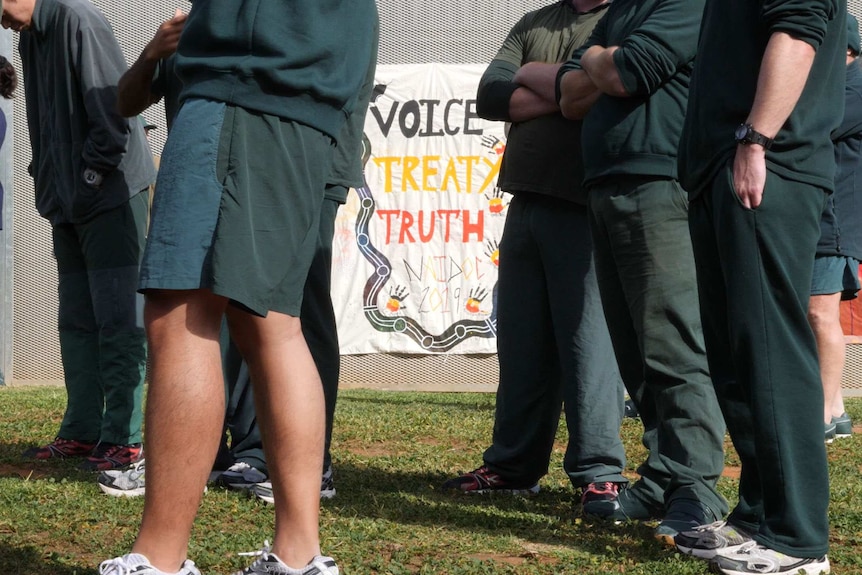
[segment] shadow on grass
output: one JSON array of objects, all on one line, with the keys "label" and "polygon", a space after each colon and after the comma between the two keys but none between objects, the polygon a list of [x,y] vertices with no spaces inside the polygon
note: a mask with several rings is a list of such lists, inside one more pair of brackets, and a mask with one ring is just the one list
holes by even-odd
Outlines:
[{"label": "shadow on grass", "polygon": [[94,473],[78,469],[78,465],[82,462],[83,458],[55,459],[45,461],[22,457],[23,452],[34,445],[19,443],[0,443],[0,477],[17,477],[23,480],[48,479],[87,482],[92,482],[95,478]]},{"label": "shadow on grass", "polygon": [[652,536],[654,524],[631,522],[619,525],[608,522],[581,517],[574,493],[571,489],[555,488],[544,490],[534,497],[503,495],[470,495],[444,492],[439,487],[449,476],[439,473],[412,473],[399,470],[338,464],[336,468],[337,498],[323,505],[334,510],[337,515],[381,519],[400,524],[465,531],[465,538],[477,534],[496,536],[506,533],[533,543],[577,548],[585,552],[606,555],[611,548],[615,554],[645,559],[666,557],[666,553]]},{"label": "shadow on grass", "polygon": [[27,575],[25,574],[52,575],[89,575],[95,571],[62,565],[51,551],[41,550],[32,546],[12,547],[0,540],[0,573]]}]

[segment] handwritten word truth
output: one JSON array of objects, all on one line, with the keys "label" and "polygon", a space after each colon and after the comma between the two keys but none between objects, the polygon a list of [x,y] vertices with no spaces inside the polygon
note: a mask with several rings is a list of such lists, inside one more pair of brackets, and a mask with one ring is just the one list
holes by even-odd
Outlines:
[{"label": "handwritten word truth", "polygon": [[452,220],[460,220],[460,238],[454,238],[456,242],[466,243],[470,241],[471,236],[476,236],[473,241],[480,242],[484,241],[484,211],[480,210],[475,212],[473,218],[469,210],[454,210],[450,209],[428,210],[421,210],[415,213],[403,210],[381,209],[377,211],[378,217],[385,220],[386,228],[384,239],[385,244],[392,244],[392,235],[394,230],[398,239],[394,241],[399,244],[416,243],[429,243],[435,238],[435,234],[442,234],[443,243],[449,243],[452,235]]},{"label": "handwritten word truth", "polygon": [[[444,166],[439,154],[419,157],[409,156],[376,157],[372,160],[384,171],[384,192],[390,193],[394,190],[393,181],[398,176],[401,182],[400,191],[448,191],[453,190],[459,193],[483,193],[487,188],[492,188],[500,169],[502,156],[491,158],[483,156],[457,156],[449,157]],[[473,171],[478,167],[486,167],[491,169],[477,189],[473,182]],[[459,175],[463,173],[463,183]]]}]

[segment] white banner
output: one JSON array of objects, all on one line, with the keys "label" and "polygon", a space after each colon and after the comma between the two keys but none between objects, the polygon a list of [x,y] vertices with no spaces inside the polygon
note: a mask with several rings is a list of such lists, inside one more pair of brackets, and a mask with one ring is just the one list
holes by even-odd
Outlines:
[{"label": "white banner", "polygon": [[366,118],[365,133],[371,148],[365,167],[365,187],[351,191],[347,204],[339,210],[333,247],[333,295],[342,354],[386,352],[399,353],[496,353],[496,293],[498,246],[509,198],[495,187],[505,142],[504,123],[485,121],[476,115],[476,90],[485,65],[447,65],[378,66],[375,92]]}]

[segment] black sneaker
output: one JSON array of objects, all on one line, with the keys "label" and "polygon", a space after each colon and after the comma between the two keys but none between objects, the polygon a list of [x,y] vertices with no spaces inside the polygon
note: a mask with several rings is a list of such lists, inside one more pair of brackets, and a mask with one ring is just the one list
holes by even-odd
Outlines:
[{"label": "black sneaker", "polygon": [[719,519],[709,507],[697,500],[691,499],[678,498],[671,501],[664,517],[654,532],[654,537],[669,547],[675,546],[675,537],[680,533],[694,530],[700,526],[714,523]]},{"label": "black sneaker", "polygon": [[519,485],[507,480],[484,465],[472,471],[446,481],[442,486],[443,491],[455,491],[472,494],[480,494],[499,493],[517,495],[530,495],[537,494],[540,489],[538,483],[531,485]]},{"label": "black sneaker", "polygon": [[582,489],[581,496],[581,502],[582,506],[588,503],[598,501],[612,501],[616,499],[620,493],[620,489],[626,485],[625,483],[605,482],[592,482]]},{"label": "black sneaker", "polygon": [[831,444],[836,437],[836,433],[837,427],[836,423],[833,421],[829,423],[824,423],[825,439],[825,444]]},{"label": "black sneaker", "polygon": [[624,417],[629,418],[639,418],[639,413],[632,399],[626,399],[624,405]]},{"label": "black sneaker", "polygon": [[844,438],[851,437],[853,431],[852,428],[852,420],[846,412],[838,417],[833,417],[831,423],[835,425],[835,438]]},{"label": "black sneaker", "polygon": [[264,482],[268,480],[268,476],[263,472],[243,461],[238,461],[220,474],[215,481],[218,485],[226,488],[239,491],[249,491],[253,489],[256,484]]},{"label": "black sneaker", "polygon": [[589,516],[619,522],[634,520],[646,520],[660,518],[664,507],[657,503],[650,504],[644,501],[636,495],[637,491],[636,486],[620,490],[616,498],[610,499],[598,499],[587,501],[583,504],[583,514]]}]

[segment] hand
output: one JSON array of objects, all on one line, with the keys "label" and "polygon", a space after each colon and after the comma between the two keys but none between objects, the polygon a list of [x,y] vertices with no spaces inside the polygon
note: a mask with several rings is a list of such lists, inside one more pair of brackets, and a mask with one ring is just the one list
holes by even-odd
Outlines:
[{"label": "hand", "polygon": [[187,19],[188,15],[179,9],[176,9],[174,16],[160,25],[155,35],[145,49],[148,59],[155,61],[168,57],[176,51],[179,39]]},{"label": "hand", "polygon": [[749,209],[756,209],[761,204],[766,180],[765,150],[762,146],[755,144],[738,144],[733,169],[733,182],[737,195],[744,206]]}]

